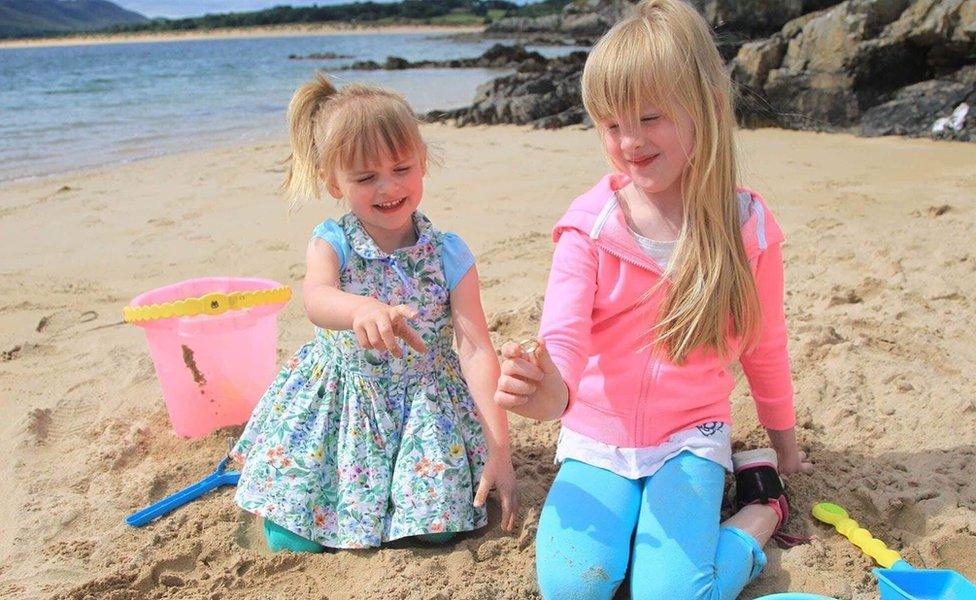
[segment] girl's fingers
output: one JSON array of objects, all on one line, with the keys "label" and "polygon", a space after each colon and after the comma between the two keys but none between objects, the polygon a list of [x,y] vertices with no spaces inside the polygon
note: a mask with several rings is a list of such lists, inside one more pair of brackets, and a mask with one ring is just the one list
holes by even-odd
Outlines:
[{"label": "girl's fingers", "polygon": [[520,345],[514,342],[506,342],[502,347],[501,351],[504,358],[510,359],[523,358],[524,353]]},{"label": "girl's fingers", "polygon": [[364,327],[360,326],[355,329],[356,338],[361,348],[368,349],[369,347],[369,342]]},{"label": "girl's fingers", "polygon": [[379,334],[386,349],[394,356],[398,358],[403,356],[395,335],[392,323],[388,320],[379,320],[377,324],[378,335]]},{"label": "girl's fingers", "polygon": [[538,366],[524,359],[519,358],[515,359],[508,359],[503,362],[501,368],[502,374],[536,382],[541,382],[545,374]]},{"label": "girl's fingers", "polygon": [[376,350],[381,350],[385,349],[385,346],[380,335],[376,324],[372,322],[367,322],[363,327],[367,338],[367,342],[366,348]]},{"label": "girl's fingers", "polygon": [[427,349],[420,335],[405,322],[401,322],[396,329],[396,335],[405,341],[411,348],[420,353],[426,353]]},{"label": "girl's fingers", "polygon": [[507,521],[503,519],[507,531],[514,531],[520,508],[518,500],[518,496],[514,489],[504,496],[502,501],[503,507],[503,514],[507,505],[508,516],[509,514]]},{"label": "girl's fingers", "polygon": [[534,383],[525,381],[517,378],[506,375],[502,375],[498,381],[497,390],[515,395],[524,396],[531,396],[538,390],[538,386]]},{"label": "girl's fingers", "polygon": [[506,531],[511,531],[513,518],[512,507],[512,503],[509,494],[502,493],[500,498],[502,511],[501,526]]},{"label": "girl's fingers", "polygon": [[473,503],[473,506],[480,507],[484,505],[491,487],[491,484],[483,477],[482,477],[475,495]]},{"label": "girl's fingers", "polygon": [[501,391],[496,391],[494,398],[495,403],[505,409],[510,409],[522,406],[528,402],[529,398],[525,396],[516,395]]},{"label": "girl's fingers", "polygon": [[403,340],[413,349],[420,353],[426,353],[427,349],[422,337],[409,325],[408,321],[416,317],[417,313],[415,310],[407,305],[399,305],[393,308],[391,318],[395,335]]}]

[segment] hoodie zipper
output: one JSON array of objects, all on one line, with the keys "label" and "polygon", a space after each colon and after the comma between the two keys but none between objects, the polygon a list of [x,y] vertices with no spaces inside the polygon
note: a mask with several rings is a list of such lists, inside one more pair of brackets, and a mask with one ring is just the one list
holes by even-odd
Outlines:
[{"label": "hoodie zipper", "polygon": [[[642,370],[642,379],[639,393],[634,412],[634,428],[633,432],[635,445],[639,444],[644,432],[644,404],[659,376],[661,362],[652,351],[648,353],[647,362]],[[607,244],[595,239],[594,241],[598,247],[622,261],[655,274],[663,278],[663,273],[655,266],[648,264],[643,264],[636,259],[625,255]]]}]

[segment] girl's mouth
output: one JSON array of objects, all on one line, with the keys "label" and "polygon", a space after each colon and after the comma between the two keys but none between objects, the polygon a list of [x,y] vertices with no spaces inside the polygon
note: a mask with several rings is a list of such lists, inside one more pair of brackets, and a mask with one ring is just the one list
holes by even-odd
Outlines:
[{"label": "girl's mouth", "polygon": [[390,202],[374,205],[374,208],[381,212],[386,213],[394,212],[400,208],[406,201],[407,197],[404,197]]},{"label": "girl's mouth", "polygon": [[642,167],[646,166],[656,159],[660,154],[655,154],[639,159],[633,159],[628,161],[633,165],[638,167]]}]

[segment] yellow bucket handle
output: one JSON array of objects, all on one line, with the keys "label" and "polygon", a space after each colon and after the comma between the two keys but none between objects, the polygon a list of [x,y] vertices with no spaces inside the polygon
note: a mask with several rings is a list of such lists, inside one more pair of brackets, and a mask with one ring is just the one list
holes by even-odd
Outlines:
[{"label": "yellow bucket handle", "polygon": [[187,298],[171,302],[140,306],[126,306],[123,310],[124,320],[129,323],[177,317],[204,315],[217,316],[229,310],[238,310],[263,305],[283,303],[291,299],[291,290],[287,285],[279,288],[229,293],[212,293],[199,297]]}]

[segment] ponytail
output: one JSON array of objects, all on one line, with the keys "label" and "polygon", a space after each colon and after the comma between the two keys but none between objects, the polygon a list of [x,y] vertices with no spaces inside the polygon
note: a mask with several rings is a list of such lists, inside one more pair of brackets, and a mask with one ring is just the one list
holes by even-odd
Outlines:
[{"label": "ponytail", "polygon": [[320,198],[320,169],[321,151],[316,144],[316,126],[325,104],[337,91],[335,86],[321,73],[316,73],[314,80],[299,87],[292,97],[288,109],[288,118],[291,152],[288,170],[283,187],[289,200],[293,205],[309,198]]}]

